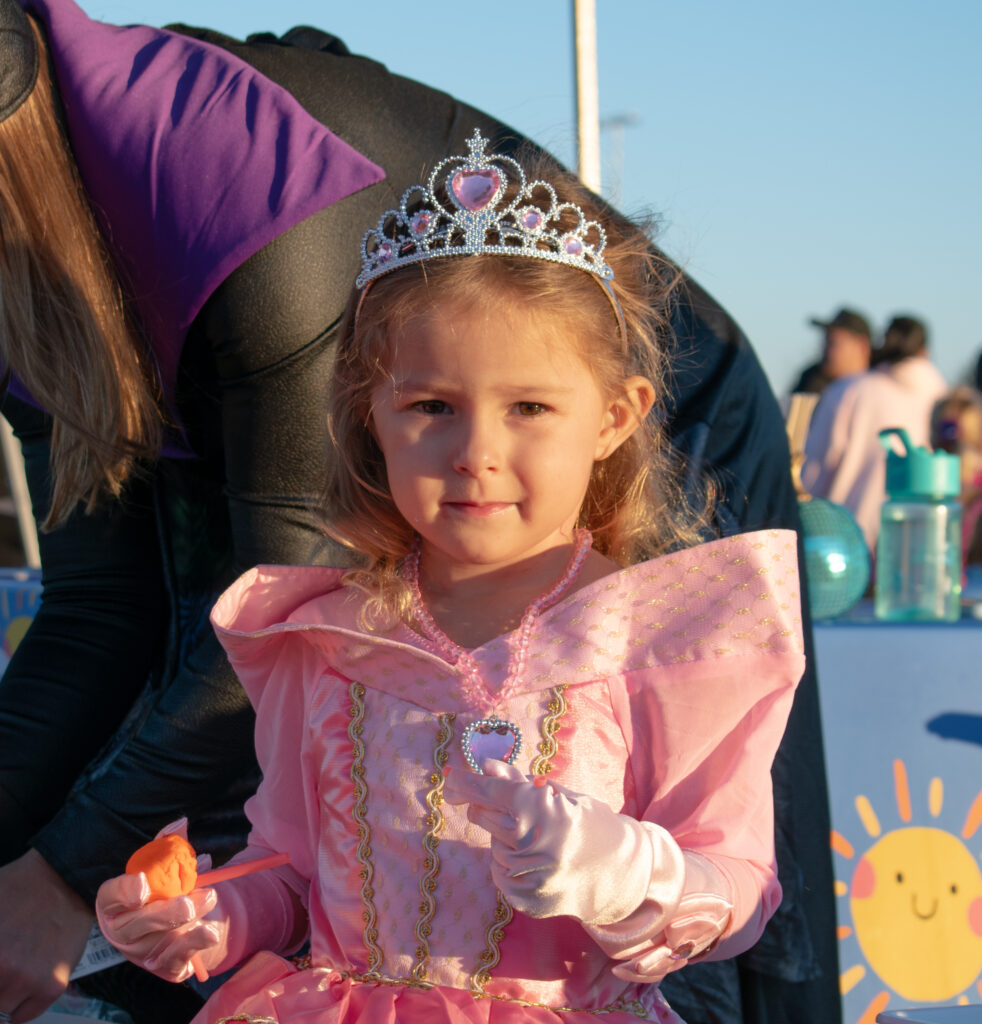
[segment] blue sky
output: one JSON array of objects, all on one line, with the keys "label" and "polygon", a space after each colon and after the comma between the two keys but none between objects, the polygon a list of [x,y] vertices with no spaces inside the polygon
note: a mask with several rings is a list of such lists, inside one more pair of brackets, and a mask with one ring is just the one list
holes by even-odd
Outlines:
[{"label": "blue sky", "polygon": [[[982,4],[976,0],[824,0],[820,4],[780,0],[597,0],[601,117],[633,116],[638,120],[624,130],[621,158],[608,132],[604,190],[628,213],[652,212],[661,219],[660,243],[732,312],[750,336],[778,394],[817,351],[820,333],[807,322],[847,304],[865,312],[878,330],[899,311],[921,316],[930,326],[934,358],[951,382],[969,369],[982,346],[980,237],[982,233]],[[211,27],[239,37],[261,30],[283,31],[296,24],[314,24],[341,36],[351,49],[387,63],[390,69],[453,93],[534,137],[567,163],[575,162],[571,3],[567,0],[507,0],[468,4],[431,0],[277,0],[81,0],[87,14],[110,22],[160,25],[176,21]]]}]

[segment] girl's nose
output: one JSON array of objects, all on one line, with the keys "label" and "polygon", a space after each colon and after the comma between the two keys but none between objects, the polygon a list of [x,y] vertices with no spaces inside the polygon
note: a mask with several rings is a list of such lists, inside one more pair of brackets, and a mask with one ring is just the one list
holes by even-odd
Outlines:
[{"label": "girl's nose", "polygon": [[501,463],[500,440],[494,426],[475,417],[461,423],[454,460],[454,470],[460,473],[476,476],[499,468]]}]

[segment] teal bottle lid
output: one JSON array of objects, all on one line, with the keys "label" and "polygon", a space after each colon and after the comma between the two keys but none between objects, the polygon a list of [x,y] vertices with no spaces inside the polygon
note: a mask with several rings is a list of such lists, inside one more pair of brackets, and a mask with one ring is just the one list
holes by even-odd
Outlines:
[{"label": "teal bottle lid", "polygon": [[[931,451],[927,448],[913,445],[907,431],[902,428],[888,428],[879,432],[880,443],[886,451],[886,491],[890,499],[941,500],[958,496],[960,492],[960,456],[943,451]],[[891,437],[898,437],[906,454],[897,453],[891,441]]]}]

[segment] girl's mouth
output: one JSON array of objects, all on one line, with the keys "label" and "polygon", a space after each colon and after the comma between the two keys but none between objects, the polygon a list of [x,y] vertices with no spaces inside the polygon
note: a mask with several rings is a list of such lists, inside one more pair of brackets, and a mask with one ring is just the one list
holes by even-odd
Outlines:
[{"label": "girl's mouth", "polygon": [[497,501],[445,501],[442,506],[451,514],[467,518],[487,518],[495,515],[511,507],[513,503]]}]

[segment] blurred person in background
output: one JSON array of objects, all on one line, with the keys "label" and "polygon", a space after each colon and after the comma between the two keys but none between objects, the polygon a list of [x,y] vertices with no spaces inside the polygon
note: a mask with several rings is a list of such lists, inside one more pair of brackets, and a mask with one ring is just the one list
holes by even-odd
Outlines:
[{"label": "blurred person in background", "polygon": [[842,308],[828,321],[812,318],[810,323],[823,329],[824,333],[822,356],[820,360],[804,369],[792,391],[796,393],[821,394],[832,381],[862,373],[869,369],[871,357],[871,332],[868,320],[862,314],[847,308]]},{"label": "blurred person in background", "polygon": [[965,564],[982,564],[982,537],[979,533],[978,526],[982,511],[982,394],[975,388],[961,385],[943,397],[934,407],[931,417],[931,445],[936,450],[943,450],[959,456],[960,464],[963,541],[963,557]]},{"label": "blurred person in background", "polygon": [[885,454],[878,433],[885,428],[904,427],[916,446],[929,445],[931,416],[935,403],[947,393],[949,387],[928,356],[928,333],[923,321],[908,315],[899,315],[890,322],[881,345],[873,351],[870,371],[832,383],[823,393],[814,412],[806,442],[802,481],[809,493],[848,507],[853,513],[873,553],[879,529],[880,509],[885,497]]}]

